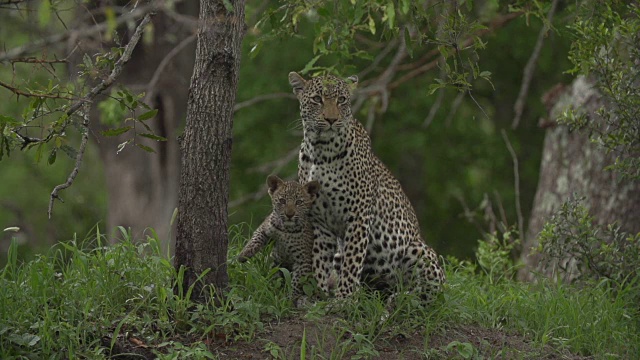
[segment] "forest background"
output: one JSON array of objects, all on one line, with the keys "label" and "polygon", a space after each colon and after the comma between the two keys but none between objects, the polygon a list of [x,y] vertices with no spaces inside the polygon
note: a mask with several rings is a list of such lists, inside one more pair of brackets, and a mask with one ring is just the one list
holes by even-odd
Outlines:
[{"label": "forest background", "polygon": [[[354,98],[355,114],[370,132],[375,152],[399,179],[418,213],[424,237],[442,255],[472,260],[479,240],[488,233],[517,230],[524,243],[514,244],[514,259],[523,250],[523,260],[550,212],[573,196],[587,196],[591,210],[610,212],[613,206],[632,220],[638,209],[605,202],[607,194],[592,197],[589,191],[607,181],[621,182],[604,161],[596,165],[605,177],[591,180],[591,170],[558,177],[558,184],[537,188],[549,174],[541,174],[545,134],[557,127],[549,118],[559,93],[568,88],[583,66],[575,43],[581,29],[575,25],[582,6],[562,1],[538,2],[459,1],[421,4],[426,26],[418,30],[402,20],[410,11],[409,2],[370,2],[360,14],[344,13],[350,6],[329,8],[294,2],[285,7],[266,1],[245,7],[248,30],[244,40],[237,99],[234,115],[229,224],[247,223],[246,234],[271,210],[263,181],[269,173],[295,179],[297,149],[302,136],[297,104],[286,82],[287,72],[358,74],[361,80]],[[24,145],[20,151],[5,152],[0,173],[0,223],[3,228],[19,227],[18,233],[3,231],[0,250],[6,251],[10,238],[17,238],[25,258],[55,243],[88,233],[97,225],[109,232],[120,226],[131,229],[136,238],[153,227],[168,248],[175,231],[170,228],[177,202],[178,144],[183,128],[195,40],[197,5],[161,3],[149,3],[160,10],[109,96],[96,96],[92,110],[101,120],[92,124],[88,150],[79,175],[49,219],[47,213],[51,190],[72,172],[78,139],[71,135],[59,136],[53,144]],[[64,99],[64,94],[50,78],[101,76],[99,51],[124,42],[119,37],[133,30],[135,14],[145,12],[130,4],[93,4],[77,7],[74,2],[48,1],[29,3],[9,1],[2,4],[0,35],[5,49],[0,77],[7,100],[0,105],[6,125],[19,116],[35,115],[46,103],[36,95],[46,91]],[[41,46],[34,58],[11,57],[11,51],[33,45],[33,40],[54,38],[61,34],[60,40]],[[43,122],[25,125],[19,135],[4,127],[7,151],[11,137],[25,139],[43,133]],[[143,101],[159,111],[134,115],[134,127],[125,126],[128,112],[134,113]],[[592,5],[616,14],[616,9],[638,9],[621,1]],[[596,220],[604,225],[620,221],[624,230],[633,234],[638,225],[616,217]],[[84,39],[81,24],[102,24],[106,29]],[[589,159],[589,146],[574,158],[559,156],[559,163]],[[534,203],[536,193],[554,192],[559,199]],[[350,29],[340,29],[340,16],[356,17]],[[637,181],[632,181],[628,203],[637,196]],[[152,128],[142,137],[136,136],[143,126]],[[55,61],[40,61],[52,53]],[[343,43],[340,37],[351,36],[351,42]],[[78,9],[88,13],[76,19]],[[341,13],[336,22],[327,21]]]}]

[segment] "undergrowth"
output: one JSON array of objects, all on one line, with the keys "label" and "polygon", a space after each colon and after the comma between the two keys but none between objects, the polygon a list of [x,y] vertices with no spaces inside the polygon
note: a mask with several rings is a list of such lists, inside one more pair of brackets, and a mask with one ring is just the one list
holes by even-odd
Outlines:
[{"label": "undergrowth", "polygon": [[[623,288],[612,291],[605,281],[590,287],[575,287],[541,280],[534,284],[525,284],[514,281],[509,273],[514,269],[502,257],[508,254],[493,238],[481,243],[483,266],[451,259],[445,261],[448,280],[444,294],[433,307],[426,310],[412,294],[399,292],[392,309],[388,307],[385,298],[378,293],[361,290],[347,301],[319,300],[302,309],[295,309],[290,299],[291,287],[287,276],[279,277],[267,262],[266,251],[244,265],[231,260],[228,267],[231,284],[225,303],[216,309],[211,303],[197,304],[191,303],[189,288],[176,296],[172,290],[181,277],[160,248],[157,236],[151,230],[145,240],[135,241],[126,230],[121,228],[121,241],[111,246],[99,230],[85,240],[74,239],[54,246],[49,253],[26,263],[18,262],[14,245],[10,249],[6,267],[0,271],[0,358],[69,358],[102,359],[137,351],[164,359],[190,359],[217,358],[216,349],[225,344],[258,341],[266,354],[283,359],[316,358],[331,359],[376,357],[381,345],[393,337],[424,333],[425,344],[421,356],[446,359],[452,352],[459,358],[480,358],[471,344],[453,341],[444,349],[430,349],[427,342],[432,336],[445,335],[452,328],[467,325],[501,329],[527,336],[539,350],[550,346],[558,351],[603,358],[629,358],[640,352],[640,335],[637,308]],[[331,324],[314,333],[303,332],[300,346],[293,351],[263,338],[264,331],[282,320],[296,317],[309,322]],[[245,226],[234,226],[231,230],[229,258],[233,260],[247,239],[249,229]],[[500,357],[502,350],[496,349],[493,357]],[[125,348],[124,343],[138,346]]]}]

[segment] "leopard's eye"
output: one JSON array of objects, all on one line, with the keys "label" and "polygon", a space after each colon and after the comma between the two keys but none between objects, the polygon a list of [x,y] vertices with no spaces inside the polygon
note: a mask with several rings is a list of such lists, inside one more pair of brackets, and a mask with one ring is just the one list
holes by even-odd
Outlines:
[{"label": "leopard's eye", "polygon": [[322,99],[321,96],[317,95],[313,97],[312,100],[317,103],[322,103]]},{"label": "leopard's eye", "polygon": [[301,205],[305,202],[301,199],[297,199],[295,203],[297,205]]},{"label": "leopard's eye", "polygon": [[339,96],[337,100],[339,104],[344,104],[347,100],[348,99],[344,96]]},{"label": "leopard's eye", "polygon": [[285,205],[286,204],[286,200],[285,198],[281,198],[280,200],[279,198],[279,202],[281,205]]}]

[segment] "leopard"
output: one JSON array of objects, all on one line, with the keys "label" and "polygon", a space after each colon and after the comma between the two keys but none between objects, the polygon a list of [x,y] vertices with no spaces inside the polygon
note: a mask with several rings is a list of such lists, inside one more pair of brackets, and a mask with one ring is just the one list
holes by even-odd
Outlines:
[{"label": "leopard", "polygon": [[[316,76],[307,80],[294,71],[287,77],[299,104],[303,134],[298,157],[298,180],[302,182],[317,181],[320,185],[319,192],[309,214],[313,229],[313,270],[316,281],[321,290],[327,292],[331,290],[338,299],[350,297],[363,283],[378,289],[398,288],[403,284],[410,284],[426,303],[431,303],[443,289],[445,274],[437,254],[422,238],[416,213],[400,183],[373,151],[369,134],[361,123],[354,118],[351,108],[351,97],[357,86],[358,76],[343,78],[329,74]],[[340,273],[332,280],[332,267]]]},{"label": "leopard", "polygon": [[304,302],[303,278],[307,277],[313,278],[312,265],[313,231],[308,215],[310,209],[317,196],[320,186],[316,180],[301,184],[295,181],[285,181],[275,175],[270,175],[267,179],[267,189],[272,201],[272,211],[254,232],[250,240],[239,254],[237,260],[241,263],[245,262],[256,254],[266,246],[270,239],[274,240],[274,245],[270,256],[274,265],[288,269],[291,274],[291,285],[293,289],[293,297],[296,302],[300,300]]}]

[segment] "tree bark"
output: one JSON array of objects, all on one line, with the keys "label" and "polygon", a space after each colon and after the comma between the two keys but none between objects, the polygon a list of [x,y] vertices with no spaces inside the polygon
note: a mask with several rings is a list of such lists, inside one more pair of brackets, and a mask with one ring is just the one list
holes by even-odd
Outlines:
[{"label": "tree bark", "polygon": [[[216,302],[229,284],[226,264],[228,237],[228,219],[227,208],[229,193],[229,176],[232,142],[233,108],[237,90],[242,40],[245,32],[244,0],[226,2],[234,4],[232,11],[226,10],[223,0],[215,1],[201,0],[195,64],[190,86],[185,133],[181,145],[182,153],[176,246],[174,264],[178,270],[184,265],[185,271],[181,284],[184,291],[193,285],[195,299],[202,300],[206,294],[202,285],[212,285],[217,293]],[[205,270],[211,270],[199,281],[195,281]]]},{"label": "tree bark", "polygon": [[536,272],[551,277],[556,276],[553,272],[554,267],[540,268],[540,254],[532,254],[531,249],[538,246],[537,237],[544,224],[557,209],[574,194],[586,197],[584,204],[600,225],[610,224],[617,222],[622,231],[634,234],[640,231],[640,182],[624,179],[615,171],[605,170],[605,167],[614,163],[616,156],[613,152],[608,153],[600,146],[590,141],[588,134],[582,131],[570,131],[567,126],[556,124],[556,120],[562,112],[570,107],[583,112],[596,121],[602,121],[596,111],[607,104],[592,83],[584,77],[578,77],[570,87],[553,89],[547,96],[547,107],[550,111],[550,117],[546,124],[551,126],[547,131],[544,143],[539,182],[523,245],[522,262],[526,265],[519,272],[519,278],[523,280],[533,280]]}]

